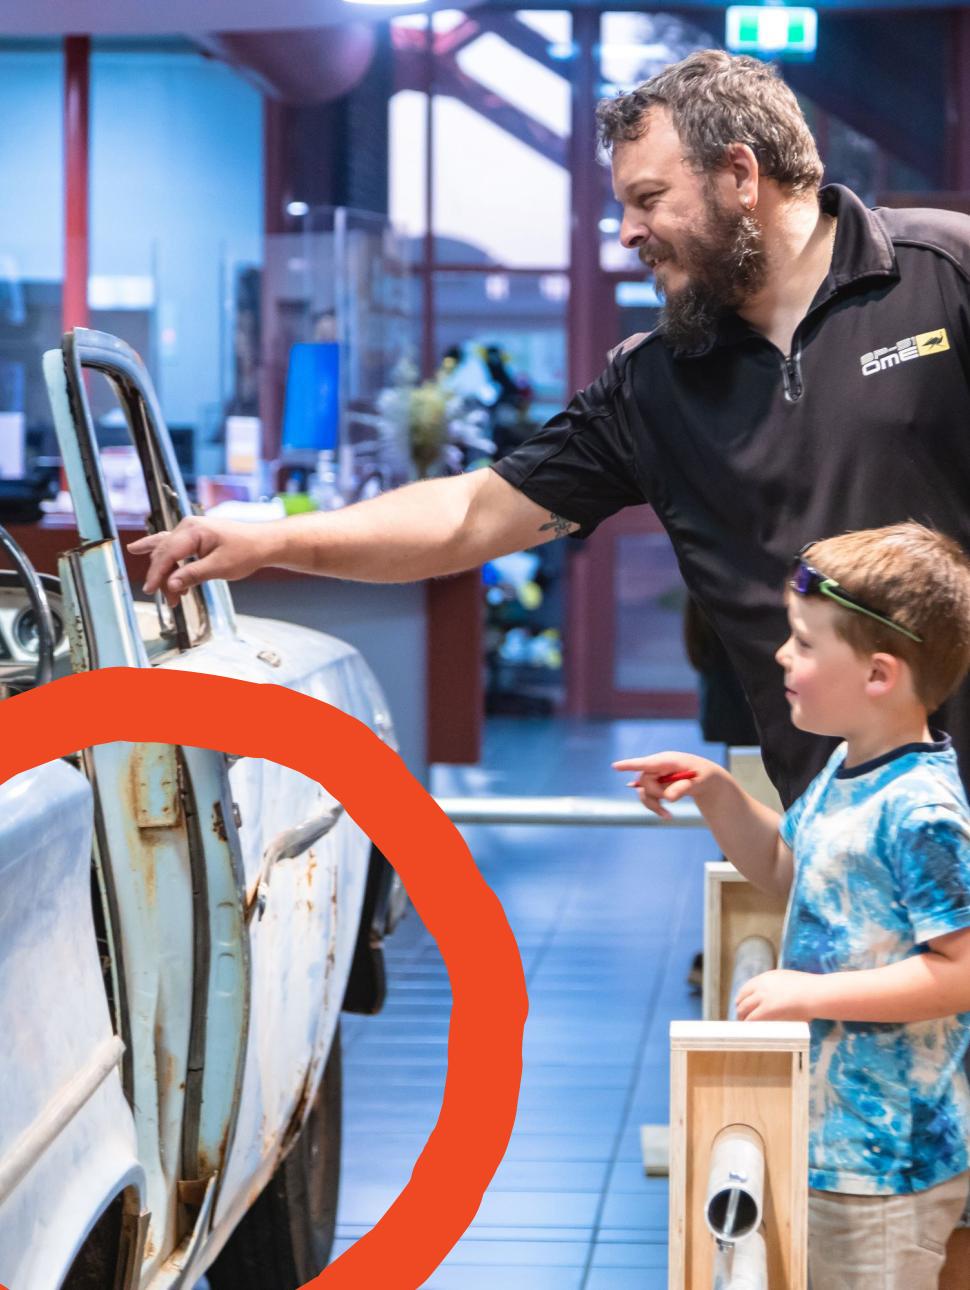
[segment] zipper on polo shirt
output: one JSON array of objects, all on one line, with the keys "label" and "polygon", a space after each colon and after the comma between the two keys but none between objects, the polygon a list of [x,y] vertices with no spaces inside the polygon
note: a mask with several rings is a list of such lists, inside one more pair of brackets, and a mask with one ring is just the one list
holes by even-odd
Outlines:
[{"label": "zipper on polo shirt", "polygon": [[804,389],[800,364],[801,354],[801,345],[796,332],[796,339],[794,339],[791,354],[787,356],[782,355],[782,370],[784,382],[784,390],[786,401],[793,403],[798,402],[802,396]]}]

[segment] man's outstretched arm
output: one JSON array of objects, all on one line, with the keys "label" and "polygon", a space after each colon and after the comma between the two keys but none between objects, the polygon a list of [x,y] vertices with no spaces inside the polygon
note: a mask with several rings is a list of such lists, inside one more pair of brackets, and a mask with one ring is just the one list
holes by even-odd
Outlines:
[{"label": "man's outstretched arm", "polygon": [[127,546],[131,554],[151,556],[144,589],[149,595],[160,589],[172,605],[188,586],[213,578],[236,580],[267,566],[358,581],[405,582],[460,572],[494,557],[533,546],[575,531],[579,526],[540,507],[490,469],[482,469],[469,474],[410,485],[338,511],[298,516],[269,523],[251,524],[192,517],[182,521],[174,530],[138,539]]}]

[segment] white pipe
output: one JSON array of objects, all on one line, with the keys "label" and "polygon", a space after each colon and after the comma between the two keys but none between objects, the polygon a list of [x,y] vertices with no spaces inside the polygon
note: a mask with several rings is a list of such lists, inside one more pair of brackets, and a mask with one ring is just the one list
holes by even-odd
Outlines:
[{"label": "white pipe", "polygon": [[755,1231],[748,1237],[734,1245],[730,1280],[727,1285],[727,1290],[767,1290],[768,1285],[767,1272],[767,1251],[765,1241],[761,1231]]},{"label": "white pipe", "polygon": [[741,941],[736,950],[728,1002],[728,1020],[737,1021],[736,999],[739,991],[751,978],[775,968],[775,953],[773,944],[763,936],[753,935]]},{"label": "white pipe", "polygon": [[761,1224],[763,1203],[765,1154],[763,1141],[755,1130],[746,1125],[732,1124],[722,1129],[712,1144],[707,1195],[705,1206],[705,1219],[712,1234],[720,1241],[732,1244],[757,1231]]},{"label": "white pipe", "polygon": [[490,797],[438,797],[435,801],[454,823],[467,824],[610,826],[706,828],[705,822],[694,802],[685,800],[669,805],[670,819],[663,819],[644,809],[638,801],[607,797]]},{"label": "white pipe", "polygon": [[768,1290],[767,1267],[767,1250],[763,1235],[759,1230],[732,1245],[717,1240],[714,1259],[712,1290]]}]

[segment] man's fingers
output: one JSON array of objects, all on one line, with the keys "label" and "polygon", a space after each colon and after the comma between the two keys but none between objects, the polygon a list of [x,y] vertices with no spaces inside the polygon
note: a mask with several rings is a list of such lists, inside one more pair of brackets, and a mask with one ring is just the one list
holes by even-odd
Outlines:
[{"label": "man's fingers", "polygon": [[[199,553],[201,542],[201,532],[193,526],[180,527],[172,532],[158,535],[161,539],[151,551],[151,558],[144,586],[145,593],[150,595],[161,588],[182,560]],[[179,570],[180,575],[185,571]]]},{"label": "man's fingers", "polygon": [[155,534],[147,535],[133,541],[127,543],[127,549],[131,554],[138,555],[150,554],[161,541],[168,536],[167,531]]}]

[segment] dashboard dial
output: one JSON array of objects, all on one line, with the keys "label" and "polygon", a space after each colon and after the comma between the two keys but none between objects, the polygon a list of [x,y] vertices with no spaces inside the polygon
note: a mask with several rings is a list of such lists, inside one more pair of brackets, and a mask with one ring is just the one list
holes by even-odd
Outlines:
[{"label": "dashboard dial", "polygon": [[[25,609],[17,617],[14,623],[13,630],[14,637],[18,646],[32,656],[36,656],[38,652],[38,634],[36,617],[32,609]],[[52,610],[52,619],[54,634],[54,644],[55,650],[63,638],[63,624],[58,614]]]}]

